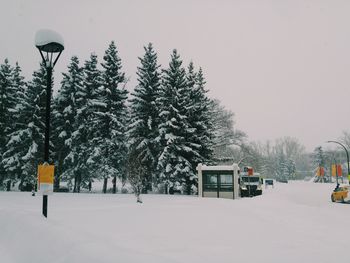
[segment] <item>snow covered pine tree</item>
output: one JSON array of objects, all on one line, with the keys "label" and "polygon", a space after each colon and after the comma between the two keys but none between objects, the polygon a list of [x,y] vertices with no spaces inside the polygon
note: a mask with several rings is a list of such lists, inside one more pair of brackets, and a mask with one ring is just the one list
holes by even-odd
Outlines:
[{"label": "snow covered pine tree", "polygon": [[139,58],[141,65],[138,69],[137,73],[138,77],[138,84],[135,88],[132,99],[130,101],[130,122],[128,135],[130,147],[133,156],[139,159],[143,167],[142,181],[143,187],[143,191],[152,190],[152,186],[155,182],[157,159],[159,155],[159,146],[156,140],[158,133],[159,113],[156,101],[159,94],[160,84],[160,74],[158,70],[160,66],[157,63],[157,55],[153,48],[151,43],[146,47],[144,47],[145,53],[143,58]]},{"label": "snow covered pine tree", "polygon": [[14,68],[10,66],[8,61],[6,58],[4,63],[0,69],[0,146],[0,154],[1,158],[0,169],[0,189],[3,184],[4,179],[8,179],[7,189],[10,190],[11,182],[21,180],[20,188],[22,185],[23,179],[21,169],[21,162],[19,153],[22,146],[19,135],[18,130],[22,129],[26,122],[26,120],[19,117],[23,109],[25,94],[24,96],[25,85],[24,78],[21,74],[21,69],[17,62]]},{"label": "snow covered pine tree", "polygon": [[69,181],[74,181],[74,192],[80,192],[81,176],[81,170],[78,164],[79,160],[77,153],[73,149],[75,148],[72,144],[74,134],[77,129],[79,124],[76,123],[76,117],[78,112],[77,101],[78,92],[82,89],[82,82],[83,78],[82,69],[79,65],[79,59],[75,56],[73,56],[69,65],[68,66],[68,72],[63,74],[63,78],[61,82],[61,87],[55,100],[54,111],[55,118],[53,122],[55,127],[54,131],[56,135],[55,147],[56,151],[55,157],[56,156],[58,163],[58,171],[56,174],[55,183],[56,189],[58,189],[61,175],[63,176]]},{"label": "snow covered pine tree", "polygon": [[97,127],[93,142],[96,146],[94,150],[94,161],[98,166],[98,172],[101,173],[104,180],[103,192],[105,193],[107,188],[107,180],[111,175],[113,178],[113,193],[116,193],[116,184],[117,176],[121,177],[125,177],[125,162],[127,153],[126,138],[126,125],[127,111],[126,102],[128,93],[125,87],[126,82],[125,73],[121,72],[122,68],[121,60],[119,56],[115,43],[112,41],[105,53],[103,58],[104,62],[100,64],[103,66],[102,77],[102,84],[98,91],[98,99],[93,103],[97,110],[93,119],[93,125]]},{"label": "snow covered pine tree", "polygon": [[193,134],[194,130],[188,123],[188,117],[186,114],[189,104],[188,93],[185,69],[181,66],[182,62],[176,50],[174,50],[169,64],[169,68],[163,71],[163,75],[160,96],[157,100],[160,108],[160,114],[159,135],[157,139],[161,144],[162,150],[158,160],[158,168],[161,178],[165,185],[165,193],[172,193],[176,187],[182,187],[186,186],[187,178],[195,177],[195,175],[190,158],[194,156],[199,156],[197,149],[188,141],[189,135]]}]

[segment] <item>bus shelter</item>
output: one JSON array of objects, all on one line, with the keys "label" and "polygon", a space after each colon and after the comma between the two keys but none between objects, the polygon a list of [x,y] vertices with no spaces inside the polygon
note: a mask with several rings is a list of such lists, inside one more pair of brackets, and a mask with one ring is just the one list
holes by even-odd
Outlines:
[{"label": "bus shelter", "polygon": [[196,167],[198,174],[198,193],[199,197],[207,197],[220,198],[235,199],[239,198],[239,175],[240,171],[237,164],[226,166],[208,166],[200,164]]}]

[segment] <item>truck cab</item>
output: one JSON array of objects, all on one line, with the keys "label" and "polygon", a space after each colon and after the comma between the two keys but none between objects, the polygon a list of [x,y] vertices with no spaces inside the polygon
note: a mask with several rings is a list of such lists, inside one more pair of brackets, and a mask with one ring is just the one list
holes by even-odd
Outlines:
[{"label": "truck cab", "polygon": [[249,167],[244,167],[243,170],[240,175],[239,181],[239,185],[240,193],[241,197],[250,197],[260,195],[262,194],[262,180],[259,173],[254,173],[253,168]]}]

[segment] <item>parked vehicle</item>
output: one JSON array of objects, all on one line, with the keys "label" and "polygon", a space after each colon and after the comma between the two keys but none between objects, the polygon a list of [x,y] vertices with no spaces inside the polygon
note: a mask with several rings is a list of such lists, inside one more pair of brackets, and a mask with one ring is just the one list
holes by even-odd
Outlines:
[{"label": "parked vehicle", "polygon": [[288,179],[285,177],[279,177],[275,179],[277,180],[275,181],[282,183],[288,183]]},{"label": "parked vehicle", "polygon": [[331,195],[331,201],[334,202],[340,202],[344,203],[346,202],[350,203],[350,186],[341,186],[337,185],[337,186],[333,191]]},{"label": "parked vehicle", "polygon": [[260,195],[262,194],[262,178],[261,178],[259,173],[254,173],[253,168],[249,167],[244,167],[243,170],[240,175],[239,182],[240,191],[241,197],[248,197]]},{"label": "parked vehicle", "polygon": [[274,187],[274,179],[273,179],[268,178],[264,179],[265,188],[268,188],[266,187],[270,186]]}]

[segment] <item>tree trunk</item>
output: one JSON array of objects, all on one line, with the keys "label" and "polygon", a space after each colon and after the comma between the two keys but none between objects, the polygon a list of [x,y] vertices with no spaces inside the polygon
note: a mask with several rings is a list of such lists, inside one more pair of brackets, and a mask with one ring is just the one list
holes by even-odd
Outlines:
[{"label": "tree trunk", "polygon": [[77,175],[75,175],[74,180],[74,185],[73,192],[75,193],[77,190]]},{"label": "tree trunk", "polygon": [[103,188],[103,193],[106,193],[107,191],[107,180],[109,179],[105,178],[104,177]]},{"label": "tree trunk", "polygon": [[186,186],[186,191],[187,195],[191,195],[191,185],[190,184]]},{"label": "tree trunk", "polygon": [[186,193],[187,195],[191,195],[191,181],[187,176],[186,178]]},{"label": "tree trunk", "polygon": [[143,187],[142,180],[135,188],[135,194],[137,199],[137,203],[142,203],[141,195]]},{"label": "tree trunk", "polygon": [[80,193],[81,184],[82,178],[80,170],[78,173],[78,177],[77,180],[78,178],[77,183],[77,192]]},{"label": "tree trunk", "polygon": [[23,182],[24,184],[22,177],[19,185],[18,188],[21,192],[23,187]]},{"label": "tree trunk", "polygon": [[6,189],[7,191],[11,191],[11,180],[8,180],[7,182]]},{"label": "tree trunk", "polygon": [[136,195],[137,199],[137,203],[143,203],[141,197],[141,191],[139,191]]},{"label": "tree trunk", "polygon": [[81,175],[79,171],[75,176],[74,189],[73,193],[74,192],[80,193],[81,177]]},{"label": "tree trunk", "polygon": [[54,182],[54,192],[57,192],[59,190],[60,186],[60,179],[58,175],[55,175]]},{"label": "tree trunk", "polygon": [[165,186],[165,194],[168,194],[168,183],[166,181]]},{"label": "tree trunk", "polygon": [[2,189],[3,185],[4,177],[1,171],[1,167],[0,170],[0,189]]},{"label": "tree trunk", "polygon": [[62,173],[63,169],[63,159],[61,157],[62,154],[60,152],[58,158],[59,159],[58,163],[58,167],[57,171],[58,170],[56,174],[55,173],[54,184],[54,192],[58,191],[60,187],[60,177]]},{"label": "tree trunk", "polygon": [[113,194],[116,194],[117,190],[116,189],[116,182],[117,176],[114,176],[112,181],[113,185]]}]

